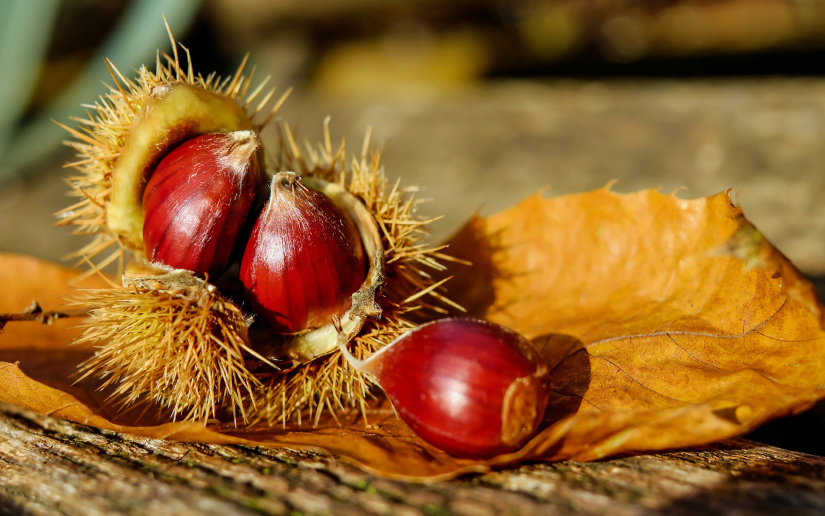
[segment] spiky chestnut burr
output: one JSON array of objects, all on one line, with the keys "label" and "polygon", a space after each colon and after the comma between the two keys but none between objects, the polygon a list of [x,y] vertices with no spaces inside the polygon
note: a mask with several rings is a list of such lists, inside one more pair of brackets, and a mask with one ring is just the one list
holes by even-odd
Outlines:
[{"label": "spiky chestnut burr", "polygon": [[[351,407],[365,408],[371,379],[347,367],[335,349],[337,332],[331,324],[298,334],[269,338],[280,346],[257,355],[245,336],[249,322],[235,304],[207,283],[189,273],[163,268],[154,271],[145,261],[143,191],[160,160],[180,143],[203,134],[252,130],[258,133],[286,98],[285,94],[261,123],[251,121],[269,100],[271,92],[251,109],[264,84],[250,91],[250,80],[241,75],[245,62],[234,77],[198,76],[180,66],[174,41],[175,56],[162,56],[154,73],[142,67],[136,80],[126,79],[108,62],[116,86],[96,104],[78,129],[65,128],[77,138],[69,144],[79,152],[79,159],[71,165],[81,172],[68,181],[82,201],[60,213],[61,224],[77,225],[79,234],[97,234],[95,240],[74,254],[101,267],[119,259],[122,265],[129,260],[122,287],[103,292],[80,294],[78,301],[94,315],[85,342],[96,346],[98,360],[90,360],[86,372],[109,379],[117,377],[118,390],[130,401],[146,395],[171,409],[178,418],[201,419],[224,408],[270,422],[304,414],[320,417],[322,406],[333,412]],[[369,161],[367,141],[360,160],[346,165],[344,147],[334,152],[327,132],[324,144],[303,159],[289,134],[289,145],[268,154],[275,159],[274,170],[296,170],[306,185],[325,194],[347,213],[359,228],[369,267],[365,281],[352,296],[352,305],[340,320],[357,356],[369,355],[414,325],[410,314],[437,308],[439,302],[451,304],[438,290],[445,280],[436,281],[425,269],[441,269],[440,260],[448,258],[439,249],[423,246],[419,238],[428,221],[413,215],[417,204],[409,189],[388,185],[376,155]],[[221,302],[200,303],[201,311],[192,312],[193,290],[199,284]],[[179,382],[194,354],[208,358],[200,362],[201,372]],[[172,355],[166,355],[166,347],[139,344],[166,335],[166,342],[181,342]],[[158,306],[169,312],[168,326],[149,325]],[[279,359],[280,370],[269,368],[246,369],[264,361],[264,356]],[[215,322],[209,331],[188,323]],[[118,248],[108,256],[99,254],[114,245]],[[240,350],[230,356],[220,354],[231,349]],[[163,380],[146,383],[146,377]]]},{"label": "spiky chestnut burr", "polygon": [[453,318],[438,320],[418,327],[406,333],[366,360],[358,360],[347,351],[344,337],[339,340],[340,349],[355,369],[375,376],[400,416],[423,439],[451,454],[475,458],[486,458],[515,451],[533,435],[542,418],[549,394],[549,372],[545,361],[532,344],[519,334],[502,326],[479,320]]},{"label": "spiky chestnut burr", "polygon": [[247,421],[249,414],[245,400],[261,388],[261,384],[247,369],[245,364],[250,357],[263,363],[268,362],[247,345],[249,318],[213,285],[182,270],[170,271],[140,262],[134,262],[127,267],[125,278],[126,287],[86,291],[71,303],[76,307],[88,310],[92,319],[83,326],[85,332],[74,344],[90,344],[97,347],[95,354],[79,366],[82,376],[100,376],[104,381],[102,387],[113,386],[113,401],[123,406],[142,401],[156,402],[159,407],[169,409],[173,419],[199,421],[220,417],[223,410],[228,409],[235,421]]},{"label": "spiky chestnut burr", "polygon": [[255,152],[259,145],[257,135],[251,131],[239,131],[227,134],[207,134],[190,139],[180,145],[161,160],[148,182],[143,201],[145,216],[143,235],[147,257],[151,261],[215,278],[223,273],[237,254],[238,241],[250,210],[258,193],[260,173]]}]

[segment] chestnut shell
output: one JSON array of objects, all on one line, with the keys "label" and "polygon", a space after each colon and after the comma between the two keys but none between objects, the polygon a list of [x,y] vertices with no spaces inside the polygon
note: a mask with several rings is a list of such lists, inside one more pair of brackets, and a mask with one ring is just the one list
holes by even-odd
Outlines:
[{"label": "chestnut shell", "polygon": [[549,393],[549,374],[545,361],[532,344],[519,334],[500,325],[474,319],[448,318],[425,324],[401,336],[387,347],[363,363],[360,369],[375,375],[401,418],[423,439],[451,454],[474,458],[486,458],[517,450],[533,435],[543,416]]},{"label": "chestnut shell", "polygon": [[258,146],[257,136],[248,130],[227,134],[206,134],[188,140],[176,148],[161,160],[150,179],[144,193],[144,220],[143,236],[147,257],[150,261],[212,277],[221,276],[236,256],[236,250],[245,222],[258,193],[259,171],[255,151]]},{"label": "chestnut shell", "polygon": [[295,333],[332,323],[332,316],[341,316],[351,305],[351,295],[358,290],[365,278],[367,266],[364,250],[357,228],[352,220],[325,195],[304,185],[295,173],[283,172],[273,176],[270,198],[255,224],[243,255],[240,275],[246,296],[256,314],[277,333]]}]

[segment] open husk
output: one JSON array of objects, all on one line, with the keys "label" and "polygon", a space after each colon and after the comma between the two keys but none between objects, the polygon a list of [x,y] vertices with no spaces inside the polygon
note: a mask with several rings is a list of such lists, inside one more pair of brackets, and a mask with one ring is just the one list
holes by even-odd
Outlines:
[{"label": "open husk", "polygon": [[[331,324],[296,335],[250,338],[250,326],[255,314],[243,313],[231,292],[223,294],[210,282],[186,272],[146,267],[143,246],[143,189],[157,162],[169,151],[187,138],[209,132],[260,131],[272,118],[287,96],[283,96],[259,123],[254,120],[274,94],[271,90],[255,105],[266,81],[251,91],[251,77],[242,76],[245,60],[232,78],[194,75],[191,62],[185,72],[176,54],[158,58],[155,73],[141,67],[135,80],[126,79],[108,62],[116,86],[98,101],[88,119],[78,120],[80,129],[65,128],[78,139],[68,144],[78,151],[79,159],[70,165],[80,172],[68,180],[74,195],[84,199],[57,214],[61,225],[76,225],[78,234],[93,234],[95,239],[72,255],[92,264],[92,272],[117,260],[126,269],[122,287],[86,292],[72,300],[93,316],[79,342],[97,347],[96,355],[82,365],[83,374],[99,376],[115,387],[115,397],[125,405],[149,399],[170,410],[173,417],[186,420],[204,420],[231,413],[234,420],[301,421],[319,416],[322,408],[364,407],[373,384],[348,367],[335,349],[336,333]],[[359,160],[346,160],[344,144],[334,154],[327,126],[324,145],[306,150],[306,156],[297,148],[286,124],[273,167],[261,166],[264,176],[287,170],[298,172],[309,186],[326,194],[355,220],[371,264],[366,279],[354,296],[351,309],[341,315],[356,356],[364,358],[425,318],[416,314],[424,308],[443,313],[450,302],[439,292],[443,283],[429,274],[443,269],[441,248],[428,248],[420,242],[428,221],[414,215],[417,202],[411,191],[389,184],[377,156],[369,152],[368,137]]]}]

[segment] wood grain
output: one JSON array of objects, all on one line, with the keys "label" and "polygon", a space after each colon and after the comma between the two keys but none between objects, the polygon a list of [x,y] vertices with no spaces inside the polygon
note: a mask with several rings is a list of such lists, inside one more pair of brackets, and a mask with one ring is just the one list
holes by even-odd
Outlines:
[{"label": "wood grain", "polygon": [[281,449],[180,443],[119,434],[71,423],[3,404],[0,413],[0,515],[140,515],[144,514],[211,515],[383,514],[406,515],[564,515],[581,514],[646,515],[661,514],[698,515],[739,513],[756,514],[821,514],[825,509],[825,459],[742,440],[730,441],[699,449],[662,454],[639,455],[592,463],[564,462],[532,465],[434,484],[409,484],[376,478],[325,455]]}]

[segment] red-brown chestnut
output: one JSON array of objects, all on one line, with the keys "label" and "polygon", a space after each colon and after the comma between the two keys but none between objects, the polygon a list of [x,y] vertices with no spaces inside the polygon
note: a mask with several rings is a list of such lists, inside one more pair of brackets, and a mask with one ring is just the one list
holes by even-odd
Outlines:
[{"label": "red-brown chestnut", "polygon": [[281,172],[272,177],[271,196],[255,225],[243,256],[241,267],[241,278],[247,298],[256,314],[277,333],[296,333],[330,324],[333,316],[342,316],[352,304],[351,296],[359,289],[366,277],[367,263],[358,228],[345,212],[323,194],[306,186],[294,172]]},{"label": "red-brown chestnut", "polygon": [[451,318],[425,324],[406,333],[365,361],[357,360],[346,350],[343,339],[339,339],[339,347],[354,368],[375,376],[401,418],[423,439],[451,454],[465,457],[484,458],[515,451],[533,435],[542,418],[549,394],[549,373],[545,361],[532,344],[519,334],[502,326],[480,320]]},{"label": "red-brown chestnut", "polygon": [[227,269],[234,257],[241,231],[259,190],[260,176],[256,154],[258,139],[253,131],[238,131],[227,134],[206,134],[188,140],[176,148],[160,161],[149,181],[144,193],[144,214],[143,237],[147,256],[150,261],[216,278]]}]

